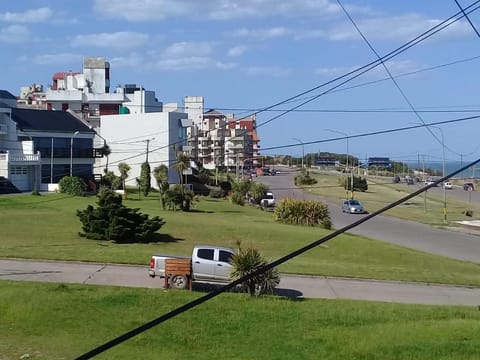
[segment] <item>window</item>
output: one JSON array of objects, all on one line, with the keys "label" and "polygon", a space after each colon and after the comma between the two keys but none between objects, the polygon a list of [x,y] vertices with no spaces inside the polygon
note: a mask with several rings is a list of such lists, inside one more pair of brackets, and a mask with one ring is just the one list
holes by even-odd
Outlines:
[{"label": "window", "polygon": [[230,263],[231,259],[233,255],[232,253],[228,251],[220,250],[219,255],[219,261],[224,262]]},{"label": "window", "polygon": [[214,260],[214,250],[212,249],[199,249],[198,252],[198,257],[202,259],[210,260]]},{"label": "window", "polygon": [[28,173],[28,170],[26,166],[12,166],[10,169],[10,174],[13,175],[23,175]]}]

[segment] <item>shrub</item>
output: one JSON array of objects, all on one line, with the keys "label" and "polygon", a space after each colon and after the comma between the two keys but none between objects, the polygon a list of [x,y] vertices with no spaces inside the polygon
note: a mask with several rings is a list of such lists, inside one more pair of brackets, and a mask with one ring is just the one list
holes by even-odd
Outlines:
[{"label": "shrub", "polygon": [[[266,260],[257,249],[251,248],[242,249],[239,242],[239,247],[237,253],[232,257],[231,262],[233,268],[231,274],[232,281],[243,277],[259,269],[268,264]],[[273,293],[273,289],[279,284],[280,280],[278,269],[273,268],[255,276],[246,281],[244,285],[251,296],[256,296]]]},{"label": "shrub", "polygon": [[77,210],[77,214],[82,224],[82,231],[80,235],[90,239],[101,240],[110,240],[119,243],[149,242],[155,232],[159,230],[165,223],[162,219],[157,216],[150,219],[148,215],[140,213],[138,209],[132,209],[122,205],[122,198],[110,189],[104,187],[100,191],[98,196],[97,207],[90,205],[84,210]]},{"label": "shrub", "polygon": [[248,193],[252,185],[252,182],[244,179],[245,180],[235,181],[232,186],[233,191],[241,193],[244,196]]},{"label": "shrub", "polygon": [[213,198],[223,198],[224,196],[224,191],[218,188],[212,188],[209,193],[209,196]]},{"label": "shrub", "polygon": [[307,173],[303,173],[296,176],[295,177],[294,179],[295,185],[299,186],[304,185],[312,185],[317,183],[317,180],[311,177],[310,176],[307,171]]},{"label": "shrub", "polygon": [[235,191],[231,194],[231,198],[230,198],[232,203],[242,206],[245,204],[245,196],[241,193],[239,191]]},{"label": "shrub", "polygon": [[[368,190],[368,184],[366,179],[361,177],[353,176],[353,190],[356,191],[364,192]],[[346,177],[348,178],[343,179],[343,185],[346,190],[352,190],[352,184],[351,177]]]},{"label": "shrub", "polygon": [[221,181],[219,184],[220,187],[224,193],[224,197],[225,196],[232,190],[232,186],[230,182],[228,181]]},{"label": "shrub", "polygon": [[86,185],[82,179],[78,177],[65,176],[60,180],[59,185],[60,191],[61,193],[65,193],[76,196],[83,196],[86,189]]},{"label": "shrub", "polygon": [[251,197],[254,201],[256,204],[260,204],[260,201],[265,198],[268,191],[268,187],[265,185],[261,183],[254,182],[251,186],[249,193]]},{"label": "shrub", "polygon": [[331,221],[327,205],[318,201],[308,200],[302,200],[290,198],[285,198],[280,201],[275,208],[274,213],[274,219],[280,222],[298,225],[314,226],[320,224],[327,229],[331,229]]}]

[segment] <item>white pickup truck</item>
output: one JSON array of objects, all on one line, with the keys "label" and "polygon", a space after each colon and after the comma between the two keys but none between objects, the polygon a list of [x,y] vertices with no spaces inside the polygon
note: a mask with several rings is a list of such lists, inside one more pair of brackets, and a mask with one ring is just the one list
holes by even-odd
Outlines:
[{"label": "white pickup truck", "polygon": [[191,257],[186,257],[170,255],[152,255],[150,262],[150,267],[148,272],[151,277],[157,277],[165,278],[165,259],[181,259],[190,260],[191,266],[191,274],[174,274],[168,279],[170,286],[180,289],[184,289],[188,286],[189,280],[195,281],[214,282],[219,282],[228,283],[230,280],[230,274],[232,267],[230,260],[235,253],[232,249],[215,246],[195,246]]}]

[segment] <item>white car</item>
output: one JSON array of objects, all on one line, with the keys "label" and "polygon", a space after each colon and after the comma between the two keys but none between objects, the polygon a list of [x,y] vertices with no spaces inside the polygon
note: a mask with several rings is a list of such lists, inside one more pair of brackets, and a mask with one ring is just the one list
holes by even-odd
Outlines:
[{"label": "white car", "polygon": [[444,184],[444,188],[447,189],[453,189],[453,184],[450,182],[445,182]]}]

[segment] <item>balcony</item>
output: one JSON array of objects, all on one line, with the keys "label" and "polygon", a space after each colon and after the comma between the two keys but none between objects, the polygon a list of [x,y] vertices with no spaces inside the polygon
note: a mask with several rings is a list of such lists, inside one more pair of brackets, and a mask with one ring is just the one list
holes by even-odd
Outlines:
[{"label": "balcony", "polygon": [[41,156],[39,151],[35,154],[25,154],[18,152],[7,151],[6,153],[0,153],[0,162],[5,162],[12,165],[33,165],[40,164]]}]

